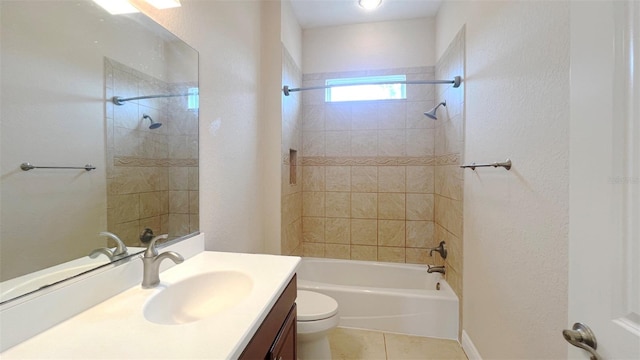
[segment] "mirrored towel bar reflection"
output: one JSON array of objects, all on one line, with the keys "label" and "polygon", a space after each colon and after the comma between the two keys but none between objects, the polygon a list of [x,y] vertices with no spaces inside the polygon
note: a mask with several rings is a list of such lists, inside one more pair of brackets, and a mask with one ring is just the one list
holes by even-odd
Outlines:
[{"label": "mirrored towel bar reflection", "polygon": [[79,167],[71,167],[49,166],[36,166],[31,164],[27,162],[20,164],[20,168],[24,171],[28,171],[34,169],[76,169],[88,171],[94,170],[97,168],[96,167],[90,164],[86,164],[85,166]]},{"label": "mirrored towel bar reflection", "polygon": [[118,96],[111,97],[112,102],[116,105],[124,105],[125,102],[135,100],[150,99],[159,98],[182,97],[192,96],[199,95],[195,92],[192,93],[174,94],[151,95],[125,98]]},{"label": "mirrored towel bar reflection", "polygon": [[471,168],[469,169],[474,170],[478,167],[495,167],[493,168],[502,167],[506,169],[506,170],[510,170],[512,165],[511,159],[507,159],[503,162],[498,162],[482,164],[476,164],[475,162],[470,164],[461,165],[460,167],[463,168]]}]

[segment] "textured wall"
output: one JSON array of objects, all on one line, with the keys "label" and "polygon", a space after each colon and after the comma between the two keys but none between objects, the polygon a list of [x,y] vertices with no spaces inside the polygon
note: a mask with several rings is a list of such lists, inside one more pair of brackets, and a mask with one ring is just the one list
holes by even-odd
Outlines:
[{"label": "textured wall", "polygon": [[260,89],[261,69],[261,31],[263,23],[270,19],[262,19],[262,4],[257,1],[185,1],[180,8],[158,11],[145,4],[140,4],[146,13],[199,51],[200,89],[200,229],[207,234],[206,249],[213,250],[260,252],[264,250],[263,233],[264,224],[263,193],[262,179],[263,175],[261,145]]},{"label": "textured wall", "polygon": [[439,33],[450,42],[461,27],[466,24],[465,127],[465,162],[501,161],[509,157],[514,164],[511,170],[489,168],[464,171],[464,255],[463,265],[464,311],[464,328],[484,359],[528,358],[551,359],[567,358],[567,345],[559,334],[567,322],[568,162],[569,98],[569,2],[484,2],[444,2],[437,20]]},{"label": "textured wall", "polygon": [[304,30],[302,40],[302,69],[306,74],[343,71],[356,71],[364,69],[372,70],[389,68],[431,66],[435,65],[435,23],[433,18],[417,18],[417,19],[359,24],[308,29]]},{"label": "textured wall", "polygon": [[295,16],[290,0],[283,0],[281,3],[281,37],[283,45],[287,50],[293,61],[299,67],[302,65],[302,30]]}]

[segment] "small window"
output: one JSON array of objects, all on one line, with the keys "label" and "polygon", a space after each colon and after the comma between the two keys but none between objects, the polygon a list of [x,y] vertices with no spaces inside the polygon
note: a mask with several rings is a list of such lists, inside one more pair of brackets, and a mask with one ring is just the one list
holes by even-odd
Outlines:
[{"label": "small window", "polygon": [[402,83],[393,84],[393,82],[406,82],[406,75],[391,75],[389,76],[373,76],[352,78],[332,79],[326,79],[326,85],[329,86],[348,84],[357,84],[352,86],[346,86],[330,87],[326,89],[326,102],[358,101],[371,100],[381,100],[406,99],[406,85]]},{"label": "small window", "polygon": [[195,87],[193,87],[188,89],[188,95],[187,102],[188,110],[198,110],[199,108],[199,88]]}]

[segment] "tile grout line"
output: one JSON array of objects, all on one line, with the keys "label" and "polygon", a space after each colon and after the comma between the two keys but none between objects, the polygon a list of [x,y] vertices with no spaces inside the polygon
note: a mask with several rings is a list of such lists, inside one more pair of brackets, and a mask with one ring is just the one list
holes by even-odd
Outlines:
[{"label": "tile grout line", "polygon": [[385,359],[388,360],[389,360],[388,356],[387,345],[386,333],[383,332],[382,334],[383,336],[383,340],[385,352]]}]

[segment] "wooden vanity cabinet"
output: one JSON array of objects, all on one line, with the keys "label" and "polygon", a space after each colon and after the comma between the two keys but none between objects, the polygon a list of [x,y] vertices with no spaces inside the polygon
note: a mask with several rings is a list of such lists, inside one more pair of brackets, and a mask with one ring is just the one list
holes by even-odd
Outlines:
[{"label": "wooden vanity cabinet", "polygon": [[247,360],[296,360],[297,356],[296,341],[297,333],[296,322],[296,306],[295,302],[297,294],[297,290],[296,275],[295,274],[283,292],[238,359]]}]

